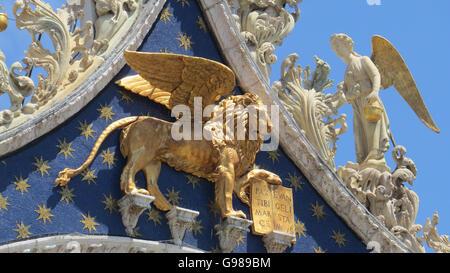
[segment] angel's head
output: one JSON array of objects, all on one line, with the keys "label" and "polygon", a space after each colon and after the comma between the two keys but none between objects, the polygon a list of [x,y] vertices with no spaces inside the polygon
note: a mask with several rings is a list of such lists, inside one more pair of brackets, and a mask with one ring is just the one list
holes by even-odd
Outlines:
[{"label": "angel's head", "polygon": [[331,47],[338,57],[339,57],[345,60],[348,56],[353,55],[351,54],[357,55],[353,50],[354,42],[348,35],[340,33],[342,34],[336,34],[332,35],[330,39],[330,43]]}]

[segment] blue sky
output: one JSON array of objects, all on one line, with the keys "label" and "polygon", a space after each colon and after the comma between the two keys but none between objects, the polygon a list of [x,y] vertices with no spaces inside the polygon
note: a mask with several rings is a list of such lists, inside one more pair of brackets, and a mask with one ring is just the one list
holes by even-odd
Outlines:
[{"label": "blue sky", "polygon": [[[382,90],[380,94],[389,116],[392,132],[397,143],[407,148],[407,156],[413,159],[418,167],[419,173],[412,189],[420,196],[419,212],[415,223],[423,225],[427,218],[431,218],[434,212],[438,211],[440,218],[438,229],[441,234],[450,234],[450,179],[445,175],[449,162],[446,156],[450,154],[450,122],[448,118],[450,113],[450,94],[447,80],[450,76],[450,1],[446,0],[421,1],[415,0],[398,0],[394,1],[380,0],[381,5],[369,5],[367,0],[304,0],[300,7],[302,14],[293,31],[276,51],[279,60],[273,67],[271,82],[279,80],[281,61],[292,52],[300,55],[299,63],[303,67],[310,65],[314,67],[314,55],[328,62],[332,69],[330,76],[336,84],[327,91],[335,92],[335,85],[343,80],[345,65],[333,52],[329,45],[329,37],[335,33],[347,33],[355,42],[355,51],[362,55],[371,55],[371,36],[376,34],[386,37],[399,51],[408,65],[415,79],[424,100],[435,122],[441,130],[441,134],[436,134],[423,125],[413,112],[394,89]],[[17,31],[14,21],[10,21],[10,27],[4,32],[0,33],[0,48],[6,54],[8,66],[22,59],[31,39],[25,31]],[[336,166],[344,165],[348,161],[355,161],[351,106],[347,105],[341,108],[341,113],[346,113],[349,129],[347,133],[339,138],[336,160]],[[12,8],[14,1],[0,0],[0,4],[6,8],[10,18],[12,18]],[[0,96],[0,108],[9,108],[7,96]],[[47,0],[54,8],[62,6],[62,1]],[[389,152],[386,157],[391,168],[395,167]]]},{"label": "blue sky", "polygon": [[[415,161],[419,172],[412,188],[419,195],[420,201],[416,223],[423,225],[437,210],[441,220],[437,227],[440,234],[450,234],[450,180],[446,175],[449,163],[447,156],[450,154],[450,123],[449,119],[450,109],[450,95],[448,81],[450,74],[450,1],[446,0],[423,1],[413,0],[380,1],[382,5],[369,5],[367,0],[348,0],[344,1],[326,0],[305,0],[299,5],[302,14],[293,31],[276,51],[279,60],[273,67],[271,82],[279,79],[281,63],[285,57],[294,52],[300,55],[299,63],[303,68],[309,64],[313,69],[315,63],[313,57],[315,55],[329,63],[331,67],[330,79],[336,82],[327,92],[336,92],[336,85],[343,80],[346,64],[334,54],[329,45],[329,37],[335,33],[346,33],[355,41],[354,50],[361,55],[371,56],[371,37],[376,34],[386,37],[398,50],[411,70],[425,103],[441,132],[437,134],[425,127],[393,87],[379,92],[387,111],[392,133],[397,143],[407,148],[407,156]],[[341,113],[346,113],[349,129],[346,134],[340,137],[336,159],[336,166],[343,166],[348,161],[355,162],[354,143],[351,106],[347,105],[341,108]],[[390,151],[385,155],[390,167],[395,168]]]}]

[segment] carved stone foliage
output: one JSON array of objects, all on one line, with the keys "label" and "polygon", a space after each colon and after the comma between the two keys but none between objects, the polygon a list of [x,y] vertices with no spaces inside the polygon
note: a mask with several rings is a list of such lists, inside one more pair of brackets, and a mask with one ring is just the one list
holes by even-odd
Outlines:
[{"label": "carved stone foliage", "polygon": [[324,90],[332,86],[332,81],[328,79],[330,68],[328,64],[315,56],[316,67],[316,71],[311,71],[309,67],[302,69],[299,64],[296,68],[295,64],[298,60],[298,54],[291,54],[283,61],[281,69],[281,80],[276,82],[272,85],[272,89],[278,96],[287,110],[291,115],[300,128],[302,132],[331,168],[335,169],[334,159],[337,148],[336,143],[339,136],[345,133],[347,129],[347,125],[345,121],[347,115],[343,114],[334,119],[332,116],[337,114],[340,107],[345,104],[345,97],[339,85],[336,94],[325,94]]},{"label": "carved stone foliage", "polygon": [[419,203],[419,199],[416,193],[403,184],[407,182],[413,185],[413,181],[416,179],[417,169],[413,161],[405,156],[407,150],[402,146],[397,146],[392,150],[393,158],[397,165],[393,172],[383,171],[373,168],[363,168],[358,164],[349,162],[345,167],[339,167],[337,173],[341,177],[345,184],[362,204],[366,206],[370,212],[396,236],[415,252],[425,252],[424,248],[416,237],[421,230],[423,226],[415,224]]},{"label": "carved stone foliage", "polygon": [[125,196],[119,200],[118,204],[119,208],[122,218],[122,222],[125,227],[126,232],[128,236],[135,237],[135,228],[139,218],[142,213],[147,209],[151,209],[151,203],[156,199],[152,196],[145,195],[133,192]]},{"label": "carved stone foliage", "polygon": [[264,244],[268,253],[284,253],[286,249],[292,245],[292,241],[295,239],[295,235],[293,235],[288,233],[277,231],[276,232],[275,230],[270,233],[264,236],[263,239]]},{"label": "carved stone foliage", "polygon": [[[284,38],[290,34],[294,27],[295,22],[299,19],[300,15],[298,5],[303,0],[267,0],[253,1],[245,0],[235,1],[229,0],[230,6],[235,13],[234,16],[238,27],[249,49],[253,59],[260,69],[266,79],[269,79],[271,72],[271,64],[275,64],[277,57],[273,54],[275,50],[275,46],[280,46]],[[289,12],[288,7],[294,8],[294,12]]]},{"label": "carved stone foliage", "polygon": [[174,244],[180,246],[182,245],[182,241],[186,231],[190,228],[195,221],[196,218],[199,214],[199,212],[175,206],[174,208],[169,211],[166,215]]},{"label": "carved stone foliage", "polygon": [[[4,54],[0,51],[0,78],[2,82],[0,92],[9,94],[11,104],[11,108],[0,111],[0,133],[20,124],[38,112],[47,109],[49,105],[63,98],[72,91],[93,71],[104,61],[103,57],[115,43],[115,36],[119,36],[120,29],[133,14],[139,4],[133,0],[90,0],[70,1],[55,12],[50,5],[41,0],[16,0],[13,9],[13,13],[16,18],[16,27],[21,30],[27,30],[32,37],[32,41],[22,60],[23,65],[19,62],[15,62],[10,68],[6,67]],[[84,19],[84,7],[89,6],[95,4],[96,18]],[[32,70],[38,68],[46,72],[37,75],[38,82],[34,83],[30,77]],[[43,35],[48,36],[53,48],[40,41]],[[29,97],[28,103],[23,102]],[[26,75],[19,75],[20,71]]]},{"label": "carved stone foliage", "polygon": [[236,246],[238,240],[242,234],[250,231],[248,227],[252,224],[252,221],[235,217],[227,217],[222,223],[215,226],[216,234],[219,237],[220,247],[223,253],[231,253]]},{"label": "carved stone foliage", "polygon": [[436,211],[431,220],[428,218],[422,230],[423,233],[422,236],[417,238],[420,242],[426,242],[427,246],[433,249],[437,253],[450,253],[450,243],[448,235],[439,235],[436,227],[439,222],[439,216]]}]

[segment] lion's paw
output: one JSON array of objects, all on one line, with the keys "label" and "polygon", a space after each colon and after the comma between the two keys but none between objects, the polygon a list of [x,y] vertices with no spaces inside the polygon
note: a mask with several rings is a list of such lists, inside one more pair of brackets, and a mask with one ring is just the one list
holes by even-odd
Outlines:
[{"label": "lion's paw", "polygon": [[245,213],[243,211],[239,210],[237,211],[232,211],[228,213],[226,213],[225,218],[228,217],[236,217],[246,219],[247,217]]}]

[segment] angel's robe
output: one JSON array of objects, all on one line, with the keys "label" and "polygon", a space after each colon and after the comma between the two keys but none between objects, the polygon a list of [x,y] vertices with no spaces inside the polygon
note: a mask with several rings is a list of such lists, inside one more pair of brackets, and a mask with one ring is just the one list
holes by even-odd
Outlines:
[{"label": "angel's robe", "polygon": [[[354,56],[347,67],[344,80],[344,91],[348,102],[352,104],[353,112],[353,123],[357,163],[361,165],[370,164],[372,168],[377,165],[382,167],[386,166],[384,155],[389,148],[389,120],[384,110],[380,120],[376,122],[370,122],[365,118],[364,109],[368,104],[367,96],[372,92],[372,85],[376,75],[375,73],[379,73],[376,67],[368,57],[358,56]],[[379,106],[385,109],[377,93],[376,99]]]}]

